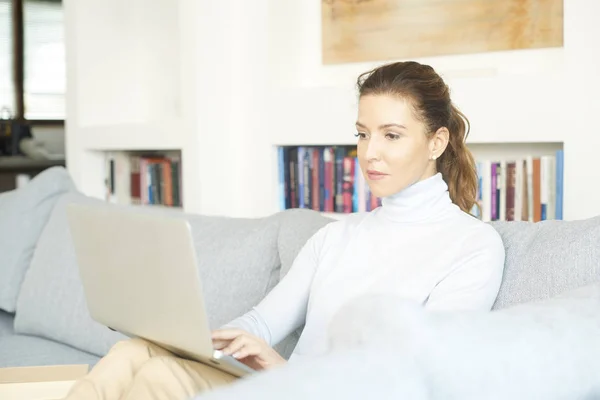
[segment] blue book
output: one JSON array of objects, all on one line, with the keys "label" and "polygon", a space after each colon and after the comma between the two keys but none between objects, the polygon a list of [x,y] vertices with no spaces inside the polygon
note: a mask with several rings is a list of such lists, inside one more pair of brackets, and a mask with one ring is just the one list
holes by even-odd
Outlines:
[{"label": "blue book", "polygon": [[306,150],[304,147],[298,147],[297,152],[297,157],[298,161],[297,166],[298,167],[297,176],[298,188],[297,186],[298,194],[298,208],[305,208],[304,193],[304,161]]},{"label": "blue book", "polygon": [[547,204],[542,203],[541,206],[541,219],[542,221],[547,220]]},{"label": "blue book", "polygon": [[556,153],[556,179],[555,208],[556,206],[555,215],[555,219],[559,220],[563,220],[563,185],[564,163],[564,151],[559,149]]},{"label": "blue book", "polygon": [[354,160],[354,173],[355,171],[353,190],[353,212],[358,212],[359,208],[359,196],[358,192],[359,186],[358,184],[360,177],[361,172],[357,157],[355,157]]}]

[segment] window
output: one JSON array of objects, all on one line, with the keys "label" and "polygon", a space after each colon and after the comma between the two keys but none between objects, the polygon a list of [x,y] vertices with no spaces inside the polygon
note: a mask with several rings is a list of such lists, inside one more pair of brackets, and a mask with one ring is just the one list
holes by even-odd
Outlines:
[{"label": "window", "polygon": [[8,106],[12,115],[34,121],[63,121],[65,116],[66,64],[65,60],[64,21],[62,0],[0,0],[0,108]]},{"label": "window", "polygon": [[[12,114],[16,108],[15,105],[15,89],[14,85],[13,44],[12,13],[11,0],[0,0],[0,109],[8,108]],[[0,113],[0,118],[3,118],[3,113]]]},{"label": "window", "polygon": [[39,120],[64,119],[65,113],[65,96],[66,78],[63,10],[61,1],[37,0],[24,0],[23,5],[24,49],[24,92],[25,118],[29,120]]}]

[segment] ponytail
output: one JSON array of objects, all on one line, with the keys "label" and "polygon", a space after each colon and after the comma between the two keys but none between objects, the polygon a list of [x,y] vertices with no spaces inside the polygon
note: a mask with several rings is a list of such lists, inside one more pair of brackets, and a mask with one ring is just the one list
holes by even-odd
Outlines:
[{"label": "ponytail", "polygon": [[463,113],[452,104],[448,126],[449,134],[449,142],[447,148],[436,162],[437,169],[441,174],[449,189],[449,195],[453,202],[465,212],[470,213],[477,199],[478,178],[474,159],[470,151],[465,145],[465,141],[468,135],[470,126],[468,120]]}]

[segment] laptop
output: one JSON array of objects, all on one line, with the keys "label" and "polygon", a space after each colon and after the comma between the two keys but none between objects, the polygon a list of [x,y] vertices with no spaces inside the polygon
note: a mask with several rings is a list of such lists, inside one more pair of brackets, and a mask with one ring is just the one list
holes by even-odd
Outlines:
[{"label": "laptop", "polygon": [[203,292],[197,265],[190,224],[183,218],[136,210],[129,207],[107,204],[94,205],[73,203],[67,206],[67,216],[87,305],[91,316],[95,321],[127,336],[142,338],[168,350],[181,357],[207,364],[238,377],[257,372],[236,359],[213,348],[208,320],[204,304]]}]

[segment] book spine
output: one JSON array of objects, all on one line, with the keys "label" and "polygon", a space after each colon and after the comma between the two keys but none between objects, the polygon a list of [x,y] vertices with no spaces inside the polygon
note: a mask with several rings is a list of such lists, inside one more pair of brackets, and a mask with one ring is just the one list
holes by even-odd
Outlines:
[{"label": "book spine", "polygon": [[533,222],[538,222],[542,220],[542,214],[541,191],[541,162],[540,158],[535,157],[537,158],[533,158],[533,171],[532,175],[533,191]]},{"label": "book spine", "polygon": [[498,205],[497,184],[497,173],[498,163],[492,163],[491,168],[491,220],[494,221],[498,220]]},{"label": "book spine", "polygon": [[506,210],[507,206],[506,202],[507,198],[506,189],[506,174],[507,176],[506,167],[506,161],[501,161],[498,165],[497,173],[498,195],[498,220],[502,221],[506,221]]},{"label": "book spine", "polygon": [[556,157],[556,202],[555,217],[558,221],[563,219],[563,185],[564,163],[564,154],[563,150],[558,150],[555,155]]},{"label": "book spine", "polygon": [[287,207],[286,184],[286,174],[285,151],[284,147],[278,147],[278,177],[279,209],[284,211]]},{"label": "book spine", "polygon": [[290,185],[290,200],[291,208],[299,208],[299,185],[298,162],[298,148],[293,148],[289,150],[289,157],[290,159],[289,163]]},{"label": "book spine", "polygon": [[297,171],[298,185],[298,208],[304,208],[306,207],[304,190],[305,192],[305,182],[304,165],[304,161],[305,147],[298,147],[297,154],[297,167],[298,167]]},{"label": "book spine", "polygon": [[345,156],[343,160],[344,171],[343,174],[343,213],[349,213],[353,212],[353,203],[354,181],[354,161],[352,157]]},{"label": "book spine", "polygon": [[510,162],[506,164],[505,199],[506,206],[505,221],[515,221],[515,199],[516,177],[516,163]]},{"label": "book spine", "polygon": [[514,164],[515,175],[514,190],[514,220],[518,221],[522,221],[523,207],[523,160],[517,160]]},{"label": "book spine", "polygon": [[336,149],[335,154],[335,168],[336,172],[335,185],[335,211],[339,213],[344,212],[344,198],[343,194],[344,174],[344,161],[345,153],[344,149],[340,147]]},{"label": "book spine", "polygon": [[311,208],[316,211],[323,211],[320,207],[320,184],[321,180],[320,173],[320,165],[321,161],[320,152],[318,148],[313,148],[311,152],[312,157],[311,160],[311,194],[312,192],[311,201]]}]

